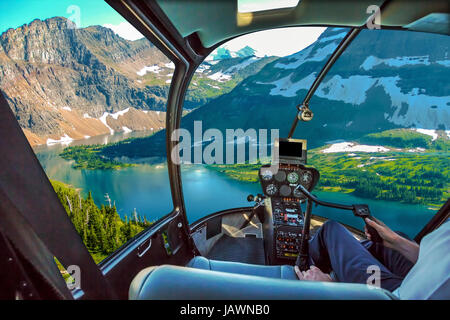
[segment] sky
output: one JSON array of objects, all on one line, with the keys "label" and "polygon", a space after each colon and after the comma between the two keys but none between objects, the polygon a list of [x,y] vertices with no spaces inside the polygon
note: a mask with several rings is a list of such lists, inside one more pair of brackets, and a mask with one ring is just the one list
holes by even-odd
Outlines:
[{"label": "sky", "polygon": [[[68,18],[76,23],[80,27],[86,27],[92,25],[101,25],[109,28],[119,35],[129,40],[137,40],[143,36],[103,0],[0,0],[0,34],[10,28],[16,28],[22,25],[30,22],[37,18],[42,20],[56,16],[62,16]],[[243,36],[226,43],[226,47],[232,50],[238,50],[248,45],[257,51],[257,55],[268,55],[285,56],[299,51],[315,41],[326,28],[307,27],[300,28],[287,28],[277,29],[259,32]]]},{"label": "sky", "polygon": [[326,28],[320,27],[291,27],[287,28],[283,28],[261,31],[242,36],[229,41],[224,46],[231,50],[236,51],[248,45],[257,51],[256,55],[265,56],[263,55],[274,56],[286,56],[298,52],[317,40],[320,35]]}]

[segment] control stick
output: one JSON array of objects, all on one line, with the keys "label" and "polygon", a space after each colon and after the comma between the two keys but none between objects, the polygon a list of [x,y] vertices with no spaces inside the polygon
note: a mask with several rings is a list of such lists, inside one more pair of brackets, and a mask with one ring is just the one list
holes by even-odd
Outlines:
[{"label": "control stick", "polygon": [[308,199],[307,204],[304,220],[303,230],[302,235],[300,247],[299,254],[296,261],[296,265],[299,267],[300,271],[304,271],[308,270],[310,266],[309,263],[309,238],[310,224],[312,209],[312,201]]},{"label": "control stick", "polygon": [[[369,207],[365,204],[360,204],[358,205],[353,205],[353,211],[355,215],[356,216],[361,217],[364,221],[365,223],[365,219],[368,218],[372,220],[374,220],[370,213]],[[367,230],[371,237],[371,241],[376,242],[382,242],[383,240],[376,230],[371,226],[366,223],[366,226]]]},{"label": "control stick", "polygon": [[[295,189],[303,193],[308,199],[308,200],[320,205],[333,208],[339,209],[348,210],[353,212],[355,216],[360,217],[365,221],[365,217],[370,219],[373,220],[373,217],[371,216],[369,207],[365,204],[347,205],[340,204],[323,201],[319,199],[315,196],[310,193],[306,188],[299,184]],[[374,228],[370,226],[366,223],[367,230],[371,236],[371,241],[376,242],[382,242],[382,238]]]}]

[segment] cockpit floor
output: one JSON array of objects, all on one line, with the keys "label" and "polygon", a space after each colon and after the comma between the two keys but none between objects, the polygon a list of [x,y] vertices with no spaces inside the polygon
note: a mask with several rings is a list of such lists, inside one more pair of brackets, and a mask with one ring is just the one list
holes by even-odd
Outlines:
[{"label": "cockpit floor", "polygon": [[254,264],[265,265],[264,243],[262,238],[248,237],[231,237],[227,235],[223,235],[217,242],[207,255],[207,258],[215,260],[238,262]]}]

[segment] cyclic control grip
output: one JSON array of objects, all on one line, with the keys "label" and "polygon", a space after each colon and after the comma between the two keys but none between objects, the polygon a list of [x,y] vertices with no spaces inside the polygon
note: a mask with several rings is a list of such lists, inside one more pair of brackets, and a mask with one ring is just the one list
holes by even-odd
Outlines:
[{"label": "cyclic control grip", "polygon": [[356,205],[353,205],[353,209],[354,215],[362,218],[366,224],[366,226],[367,230],[371,237],[371,241],[376,242],[382,242],[383,240],[379,234],[373,227],[369,225],[365,222],[365,218],[368,218],[374,221],[373,217],[371,216],[369,207],[365,204],[360,204]]}]

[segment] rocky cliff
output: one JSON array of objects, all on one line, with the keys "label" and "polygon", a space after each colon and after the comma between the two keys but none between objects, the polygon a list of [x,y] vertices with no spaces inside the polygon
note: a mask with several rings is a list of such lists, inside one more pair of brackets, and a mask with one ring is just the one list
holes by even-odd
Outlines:
[{"label": "rocky cliff", "polygon": [[[167,88],[156,86],[142,86],[136,82],[136,71],[144,65],[159,62],[170,62],[161,53],[146,40],[128,41],[114,34],[112,30],[98,26],[81,29],[73,28],[68,20],[58,17],[42,21],[36,20],[17,29],[9,29],[0,36],[0,87],[10,104],[21,126],[32,143],[42,143],[47,137],[56,140],[65,135],[74,139],[108,132],[110,131],[99,118],[106,113],[113,113],[129,108],[137,110],[164,110]],[[133,119],[126,125],[134,130]],[[117,119],[111,118],[104,121],[112,121]]]},{"label": "rocky cliff", "polygon": [[[164,127],[164,113],[168,91],[175,66],[155,47],[146,39],[131,41],[122,38],[109,29],[101,26],[94,26],[76,29],[71,21],[59,16],[42,21],[37,19],[16,29],[9,29],[0,35],[0,89],[6,97],[22,128],[32,144],[38,144],[66,139],[79,139],[90,136],[116,131],[139,130],[143,129],[158,130]],[[215,61],[214,65],[207,63],[199,69],[194,78],[193,90],[188,93],[186,108],[197,108],[214,97],[229,91],[247,76],[257,72],[268,58],[254,59],[248,56],[242,55],[234,59],[229,59],[225,62]],[[230,70],[222,76],[222,63],[228,68],[246,61],[244,71],[241,66]],[[259,67],[250,69],[249,65],[254,62]],[[237,77],[230,77],[240,72]]]},{"label": "rocky cliff", "polygon": [[[414,32],[386,30],[363,30],[330,70],[309,102],[315,118],[309,122],[299,122],[293,138],[308,138],[308,148],[318,147],[329,141],[341,139],[348,141],[358,139],[368,134],[403,128],[420,131],[433,136],[434,140],[440,138],[446,141],[450,138],[450,85],[448,81],[450,74],[450,40],[448,36]],[[295,106],[301,102],[321,69],[349,30],[342,28],[328,28],[313,44],[295,54],[277,59],[267,64],[258,72],[240,82],[231,92],[222,95],[191,112],[182,119],[181,127],[194,132],[194,121],[202,121],[203,132],[213,127],[225,133],[226,129],[279,129],[280,137],[286,137],[297,112]],[[129,144],[114,146],[114,156],[145,157],[164,154],[164,131]],[[220,50],[219,55],[228,53]]]}]

